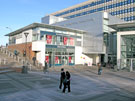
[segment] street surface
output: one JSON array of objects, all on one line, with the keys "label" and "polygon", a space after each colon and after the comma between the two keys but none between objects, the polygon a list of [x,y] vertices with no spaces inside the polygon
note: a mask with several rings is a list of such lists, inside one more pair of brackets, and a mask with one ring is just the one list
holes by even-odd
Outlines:
[{"label": "street surface", "polygon": [[67,93],[62,93],[62,90],[59,90],[58,86],[59,86],[60,71],[60,67],[56,67],[51,68],[45,75],[43,72],[36,72],[32,71],[27,74],[15,73],[0,74],[0,101],[135,101],[135,72],[119,71],[116,72],[112,70],[106,69],[103,70],[102,75],[97,75],[97,67],[77,66],[71,67],[73,66],[69,67],[65,67],[65,72],[66,70],[70,71],[71,75],[71,93],[65,92]]}]

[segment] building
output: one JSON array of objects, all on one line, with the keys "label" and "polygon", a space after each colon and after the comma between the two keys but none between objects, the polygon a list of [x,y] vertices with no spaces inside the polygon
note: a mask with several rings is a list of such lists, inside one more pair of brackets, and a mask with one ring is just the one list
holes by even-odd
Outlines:
[{"label": "building", "polygon": [[117,24],[109,25],[110,27],[116,30],[117,34],[117,63],[118,69],[127,69],[131,71],[135,70],[135,23],[119,23],[121,24]]},{"label": "building", "polygon": [[[94,13],[99,12],[107,12],[112,15],[120,18],[125,20],[126,21],[134,21],[135,19],[135,0],[88,0],[88,1],[72,6],[68,8],[66,8],[62,10],[55,12],[49,15],[57,16],[55,17],[60,17],[64,18],[69,19],[85,15]],[[43,17],[42,19],[44,19]]]},{"label": "building", "polygon": [[[49,65],[50,66],[70,65],[79,64],[83,64],[83,58],[87,58],[86,56],[82,54],[82,35],[86,33],[85,31],[62,27],[52,25],[36,23],[34,23],[17,30],[6,35],[7,36],[9,37],[9,44],[8,48],[13,51],[16,50],[23,54],[25,51],[26,53],[27,58],[31,59],[36,56],[36,60],[44,66],[45,62],[46,61]],[[27,37],[25,36],[26,34],[27,32]]]},{"label": "building", "polygon": [[[44,21],[41,23],[45,23],[58,26],[62,26],[63,27],[76,29],[83,30],[87,32],[86,34],[83,34],[83,41],[82,45],[83,49],[83,53],[89,57],[93,59],[93,64],[97,64],[99,62],[106,63],[111,60],[114,60],[116,63],[116,49],[115,44],[116,46],[116,41],[114,41],[116,38],[116,33],[111,33],[113,29],[109,28],[108,25],[111,24],[115,24],[121,22],[125,22],[119,18],[115,17],[111,15],[106,12],[99,12],[97,13],[89,14],[82,16],[70,19],[62,20],[58,22],[55,19],[59,18],[50,16],[52,15],[44,17]],[[110,60],[107,59],[109,58]]]}]

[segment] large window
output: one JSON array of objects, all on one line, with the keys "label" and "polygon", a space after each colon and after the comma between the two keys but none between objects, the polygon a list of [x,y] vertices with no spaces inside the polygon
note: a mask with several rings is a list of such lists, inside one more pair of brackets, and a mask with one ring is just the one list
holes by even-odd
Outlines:
[{"label": "large window", "polygon": [[124,35],[126,36],[122,36],[121,43],[121,57],[124,58],[135,58],[135,35]]}]

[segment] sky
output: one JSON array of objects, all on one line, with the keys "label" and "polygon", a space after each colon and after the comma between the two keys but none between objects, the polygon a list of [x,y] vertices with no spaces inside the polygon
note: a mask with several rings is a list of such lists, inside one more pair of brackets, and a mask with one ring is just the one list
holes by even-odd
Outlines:
[{"label": "sky", "polygon": [[59,10],[61,10],[68,7],[78,4],[82,2],[86,1],[88,0],[0,0],[0,45],[6,45],[7,42],[8,44],[8,38],[7,36],[3,36],[9,33],[25,26],[35,22],[41,22],[41,18],[48,14],[50,14]]}]

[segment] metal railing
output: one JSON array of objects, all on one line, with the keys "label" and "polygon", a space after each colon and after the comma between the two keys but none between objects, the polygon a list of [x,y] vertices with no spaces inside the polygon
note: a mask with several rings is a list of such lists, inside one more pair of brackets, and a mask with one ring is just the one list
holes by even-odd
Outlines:
[{"label": "metal railing", "polygon": [[[31,61],[28,59],[24,60],[26,59],[22,56],[18,55],[17,56],[11,51],[10,51],[5,47],[0,47],[0,52],[4,54],[13,59],[19,63],[23,64],[21,65],[27,64],[29,69],[29,70],[36,69],[43,69],[43,68],[42,64],[37,61],[36,61],[34,66],[32,62],[33,61]],[[4,64],[5,66],[8,62],[8,60],[6,58],[0,58],[0,65]]]}]

